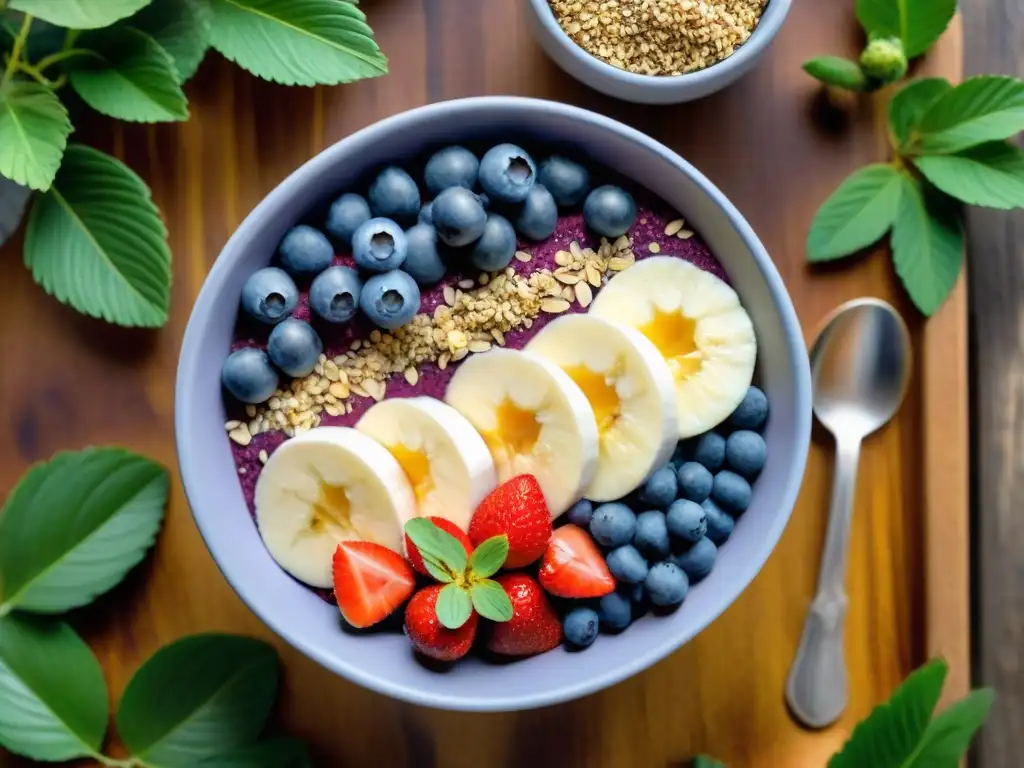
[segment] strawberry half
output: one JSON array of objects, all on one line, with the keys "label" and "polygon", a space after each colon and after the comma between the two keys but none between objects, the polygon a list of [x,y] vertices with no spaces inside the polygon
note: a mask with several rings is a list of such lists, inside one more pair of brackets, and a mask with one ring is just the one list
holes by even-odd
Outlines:
[{"label": "strawberry half", "polygon": [[602,555],[588,533],[574,525],[565,525],[554,532],[543,557],[538,576],[540,583],[548,593],[560,597],[580,599],[601,597],[615,590],[615,582]]},{"label": "strawberry half", "polygon": [[487,648],[497,654],[512,656],[527,656],[546,652],[556,647],[562,640],[562,626],[558,616],[541,587],[531,576],[521,573],[513,573],[500,576],[496,579],[509,597],[513,606],[513,616],[508,622],[495,623]]},{"label": "strawberry half", "polygon": [[418,591],[409,602],[405,614],[405,631],[416,650],[425,656],[442,661],[455,661],[466,655],[472,646],[476,633],[478,622],[478,615],[474,612],[462,626],[456,629],[449,629],[443,626],[438,618],[436,610],[437,600],[443,585],[431,585]]},{"label": "strawberry half", "polygon": [[548,507],[536,478],[531,475],[518,475],[500,485],[486,497],[474,513],[469,526],[469,539],[475,547],[491,537],[503,534],[509,538],[509,553],[503,566],[507,569],[521,568],[537,560],[543,554],[552,535],[552,524]]},{"label": "strawberry half", "polygon": [[[472,553],[473,546],[467,534],[453,522],[438,516],[432,516],[427,518],[439,528],[455,537],[463,546],[468,557]],[[424,565],[422,556],[410,537],[406,533],[405,540],[408,561],[415,571],[425,576],[430,576]]]},{"label": "strawberry half", "polygon": [[340,611],[347,622],[355,628],[367,628],[381,621],[402,605],[412,593],[415,587],[415,576],[410,566],[401,555],[384,546],[364,541],[345,541],[338,545],[333,558],[334,589]]}]

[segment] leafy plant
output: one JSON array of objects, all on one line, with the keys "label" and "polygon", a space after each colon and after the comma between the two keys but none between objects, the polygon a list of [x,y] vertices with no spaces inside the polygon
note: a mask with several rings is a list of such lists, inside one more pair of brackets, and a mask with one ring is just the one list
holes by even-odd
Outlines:
[{"label": "leafy plant", "polygon": [[[888,117],[889,134],[894,157],[891,163],[866,166],[850,175],[817,211],[808,236],[807,251],[810,262],[833,261],[856,253],[889,234],[895,270],[912,301],[926,317],[937,311],[953,288],[962,268],[964,244],[963,204],[1002,209],[1024,208],[1024,152],[1009,141],[1024,129],[1024,81],[1010,77],[980,75],[955,86],[940,78],[917,79],[900,88],[890,103]],[[830,86],[859,91],[872,90],[900,79],[906,71],[906,56],[919,56],[939,39],[956,12],[956,0],[857,0],[857,16],[871,39],[860,64],[831,56],[808,61],[804,69]]]},{"label": "leafy plant", "polygon": [[387,62],[355,0],[0,0],[0,178],[0,240],[1,245],[17,224],[29,189],[37,193],[29,214],[23,256],[37,283],[51,295],[86,315],[129,327],[161,327],[168,319],[171,285],[171,255],[163,222],[145,183],[119,160],[69,140],[74,127],[63,96],[69,91],[95,112],[124,121],[150,123],[188,120],[188,100],[182,88],[211,48],[260,78],[287,85],[340,84],[387,73]]},{"label": "leafy plant", "polygon": [[116,711],[117,730],[131,756],[122,760],[102,754],[108,723],[108,693],[100,665],[85,642],[58,614],[87,604],[119,583],[152,546],[163,518],[168,488],[168,472],[153,461],[119,448],[92,448],[77,452],[65,452],[31,468],[10,493],[0,515],[0,708],[0,746],[38,761],[61,761],[89,757],[106,766],[161,768],[193,766],[296,768],[310,765],[304,743],[288,739],[260,739],[275,697],[279,678],[277,655],[270,645],[248,638],[222,634],[202,634],[182,639],[156,652],[130,679]]}]

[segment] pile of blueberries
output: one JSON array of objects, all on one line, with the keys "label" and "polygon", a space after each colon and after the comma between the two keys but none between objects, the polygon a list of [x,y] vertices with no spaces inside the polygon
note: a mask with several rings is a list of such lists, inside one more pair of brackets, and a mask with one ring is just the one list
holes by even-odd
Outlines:
[{"label": "pile of blueberries", "polygon": [[[331,205],[322,230],[303,223],[288,230],[278,249],[280,267],[270,266],[251,275],[242,289],[242,310],[260,322],[274,326],[266,350],[240,349],[228,357],[221,372],[224,386],[238,401],[255,404],[267,401],[278,387],[278,370],[292,377],[307,376],[313,369],[324,345],[311,325],[291,317],[300,300],[296,280],[311,280],[309,295],[310,312],[327,323],[348,323],[360,311],[378,327],[391,331],[411,321],[420,309],[420,288],[437,284],[450,269],[494,272],[506,268],[516,253],[517,235],[529,241],[545,241],[556,229],[560,208],[574,208],[582,204],[585,223],[597,235],[613,239],[627,232],[637,217],[637,206],[628,191],[607,184],[591,189],[590,172],[580,163],[557,154],[547,158],[538,166],[524,149],[506,142],[490,148],[480,159],[464,146],[449,146],[434,153],[425,165],[423,182],[431,201],[424,204],[420,188],[407,170],[389,165],[372,181],[366,197],[346,192]],[[351,252],[358,269],[332,265],[336,249]]]},{"label": "pile of blueberries", "polygon": [[682,603],[691,585],[708,576],[714,566],[718,549],[732,534],[736,517],[746,511],[752,498],[752,483],[762,471],[766,458],[766,443],[761,433],[768,417],[768,399],[758,387],[751,387],[733,414],[716,429],[680,443],[670,464],[655,471],[631,498],[594,507],[588,500],[579,501],[568,513],[568,522],[586,529],[605,552],[607,567],[620,586],[594,604],[577,604],[564,615],[563,628],[567,643],[582,649],[594,643],[600,627],[612,632],[622,631],[651,606],[667,610]]}]

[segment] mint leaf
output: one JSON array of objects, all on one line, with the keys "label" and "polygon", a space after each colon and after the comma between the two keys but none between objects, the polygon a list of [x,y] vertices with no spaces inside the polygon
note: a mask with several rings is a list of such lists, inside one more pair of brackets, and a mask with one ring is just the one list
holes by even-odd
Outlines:
[{"label": "mint leaf", "polygon": [[374,40],[372,30],[365,22],[365,16],[354,3],[332,0],[210,0],[213,16],[211,27],[211,45],[228,59],[261,78],[286,85],[333,85],[387,74],[387,60]]},{"label": "mint leaf", "polygon": [[940,97],[952,88],[949,82],[942,78],[927,78],[913,81],[896,93],[889,106],[889,126],[897,149],[901,151],[911,143],[913,135],[918,129],[922,117],[935,102]]},{"label": "mint leaf", "polygon": [[72,126],[66,109],[52,90],[38,83],[16,80],[0,86],[0,174],[14,182],[38,190],[49,189],[59,168]]},{"label": "mint leaf", "polygon": [[142,560],[155,538],[163,519],[168,489],[167,470],[151,460],[119,448],[92,448],[77,452],[60,452],[48,462],[35,464],[13,489],[0,513],[0,609],[14,607],[37,612],[54,613],[85,605],[120,582],[128,571]]},{"label": "mint leaf", "polygon": [[965,697],[951,705],[932,720],[916,753],[905,768],[930,768],[934,766],[956,766],[966,753],[975,734],[985,721],[994,700],[994,693],[989,689],[979,689],[970,693]]},{"label": "mint leaf", "polygon": [[469,594],[465,588],[456,584],[448,584],[441,589],[437,599],[435,609],[438,619],[442,625],[449,629],[456,629],[464,625],[469,619],[473,611],[473,604]]},{"label": "mint leaf", "polygon": [[833,56],[824,56],[806,61],[803,66],[804,71],[823,83],[853,91],[867,91],[871,84],[858,63],[844,58]]},{"label": "mint leaf", "polygon": [[28,219],[23,256],[35,279],[47,292],[85,314],[129,327],[160,327],[167,321],[170,298],[170,257],[165,228],[142,180],[121,162],[94,149],[71,144],[51,189],[37,197]]},{"label": "mint leaf", "polygon": [[894,267],[912,301],[924,315],[930,316],[940,307],[955,284],[962,266],[964,243],[964,237],[961,213],[953,201],[932,189],[927,189],[918,180],[902,175],[903,194],[900,212],[893,227],[892,246]]},{"label": "mint leaf", "polygon": [[870,37],[893,37],[901,39],[908,59],[922,55],[941,37],[954,17],[957,6],[956,0],[857,0],[856,8],[857,18]]},{"label": "mint leaf", "polygon": [[461,543],[450,534],[440,528],[427,518],[414,518],[406,523],[405,528],[406,533],[423,556],[425,561],[429,558],[436,561],[447,570],[454,574],[461,574],[465,572],[467,564],[467,557],[465,549]]},{"label": "mint leaf", "polygon": [[444,583],[449,583],[455,580],[456,575],[452,572],[439,560],[426,556],[422,556],[422,551],[421,554],[425,568],[430,576],[439,582]]},{"label": "mint leaf", "polygon": [[229,752],[218,754],[201,762],[199,768],[309,768],[311,765],[307,745],[298,739],[280,738],[278,739],[268,739],[243,746]]},{"label": "mint leaf", "polygon": [[889,701],[880,705],[856,727],[841,751],[831,758],[827,768],[853,768],[901,766],[911,757],[924,735],[940,695],[949,668],[943,660],[936,660],[913,672],[893,694]]},{"label": "mint leaf", "polygon": [[509,543],[507,535],[502,534],[490,538],[481,543],[473,552],[469,561],[469,566],[472,576],[476,578],[486,578],[497,572],[505,562],[509,551]]},{"label": "mint leaf", "polygon": [[488,579],[484,579],[474,583],[470,588],[470,594],[474,608],[484,618],[497,622],[505,622],[511,620],[513,613],[513,608],[510,598],[498,582]]},{"label": "mint leaf", "polygon": [[180,83],[184,83],[193,76],[204,58],[209,46],[211,12],[205,0],[154,0],[151,4],[129,20],[128,24],[153,38],[173,59]]},{"label": "mint leaf", "polygon": [[19,615],[9,615],[0,619],[0,726],[0,744],[11,751],[37,760],[62,761],[95,754],[101,747],[107,727],[107,690],[99,663],[82,639],[65,622]]},{"label": "mint leaf", "polygon": [[1012,145],[1002,142],[993,142],[974,147],[956,155],[926,156],[914,158],[914,163],[924,176],[936,187],[947,194],[967,204],[1007,210],[1024,206],[1024,151]]},{"label": "mint leaf", "polygon": [[157,651],[128,682],[116,715],[118,731],[125,745],[139,762],[163,768],[193,766],[199,761],[252,742],[262,730],[276,695],[279,673],[276,652],[267,644],[250,638],[219,634],[203,634],[184,638]]},{"label": "mint leaf", "polygon": [[693,759],[692,768],[725,768],[724,764],[705,755],[700,755]]},{"label": "mint leaf", "polygon": [[28,188],[17,184],[4,177],[0,176],[0,245],[1,247],[18,228],[28,202],[31,192]]},{"label": "mint leaf", "polygon": [[1024,81],[1012,77],[996,76],[979,76],[967,80],[945,93],[933,103],[922,118],[919,127],[920,137],[914,148],[925,154],[949,154],[992,141],[1000,141],[1014,136],[1024,129]]},{"label": "mint leaf", "polygon": [[13,10],[25,12],[57,26],[74,29],[91,29],[109,26],[119,20],[130,16],[151,2],[151,0],[10,0],[9,7]]},{"label": "mint leaf", "polygon": [[892,166],[878,164],[867,166],[853,173],[826,201],[816,215],[811,227],[807,243],[809,261],[816,262],[832,260],[852,254],[878,241],[891,227],[898,210],[901,185],[899,174]]},{"label": "mint leaf", "polygon": [[77,58],[69,76],[71,85],[79,96],[93,109],[108,116],[132,122],[161,122],[186,120],[189,115],[186,97],[182,91],[174,60],[152,37],[132,27],[122,26],[85,33],[78,40],[75,47],[91,52],[92,56]]}]

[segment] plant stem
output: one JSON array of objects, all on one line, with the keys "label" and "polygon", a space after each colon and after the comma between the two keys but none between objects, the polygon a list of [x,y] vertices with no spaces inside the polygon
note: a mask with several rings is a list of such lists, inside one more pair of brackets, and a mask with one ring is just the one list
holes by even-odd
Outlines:
[{"label": "plant stem", "polygon": [[8,83],[18,67],[25,44],[32,24],[33,18],[30,14],[25,14],[21,28],[14,42],[13,48],[4,73],[2,80],[0,80],[0,88]]},{"label": "plant stem", "polygon": [[36,68],[26,62],[22,62],[18,65],[18,69],[31,77],[42,85],[49,88],[53,88],[54,84],[49,80]]},{"label": "plant stem", "polygon": [[105,766],[112,768],[138,768],[144,764],[131,757],[123,759],[119,759],[96,753],[92,755],[92,757]]},{"label": "plant stem", "polygon": [[39,60],[34,66],[39,72],[43,72],[47,68],[67,59],[77,56],[96,56],[94,52],[84,49],[69,48],[47,56]]}]

